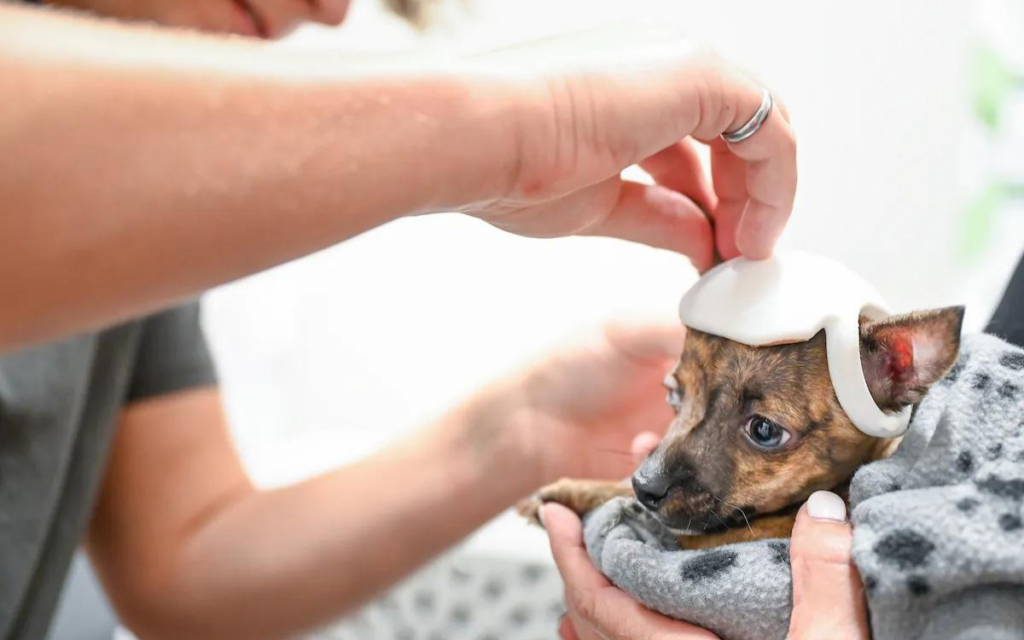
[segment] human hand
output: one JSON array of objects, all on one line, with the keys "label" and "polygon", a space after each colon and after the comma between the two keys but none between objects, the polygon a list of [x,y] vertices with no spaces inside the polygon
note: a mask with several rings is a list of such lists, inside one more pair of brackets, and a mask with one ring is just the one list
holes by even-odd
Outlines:
[{"label": "human hand", "polygon": [[549,535],[552,553],[565,584],[566,613],[559,623],[559,636],[565,640],[650,640],[671,638],[675,640],[717,640],[717,636],[702,628],[663,616],[644,607],[625,592],[616,587],[594,567],[583,545],[581,521],[572,511],[557,503],[548,503],[541,508],[540,517]]},{"label": "human hand", "polygon": [[528,371],[516,386],[517,420],[509,422],[511,428],[516,429],[524,460],[530,460],[537,468],[537,486],[565,477],[600,479],[622,479],[634,471],[636,460],[634,436],[645,434],[638,442],[658,439],[651,431],[663,432],[671,420],[672,412],[666,402],[662,381],[683,349],[684,329],[675,323],[668,325],[644,326],[610,326],[577,348],[549,357]]},{"label": "human hand", "polygon": [[[793,577],[793,608],[787,640],[866,640],[870,637],[863,592],[858,574],[850,559],[851,529],[847,522],[845,505],[839,497],[827,492],[816,492],[801,509],[794,528],[790,554]],[[593,567],[583,546],[580,520],[570,511],[558,504],[546,504],[540,514],[550,537],[552,552],[566,586],[567,613],[560,624],[559,633],[564,640],[645,640],[668,638],[683,640],[690,638],[706,640],[716,638],[710,632],[660,615],[648,610],[613,585]]]},{"label": "human hand", "polygon": [[847,520],[845,502],[835,494],[825,491],[818,491],[811,495],[799,512],[793,532],[790,551],[793,585],[793,608],[787,640],[869,640],[870,636],[866,605],[861,579],[851,559],[852,529]]},{"label": "human hand", "polygon": [[[795,139],[784,108],[779,101],[759,131],[743,142],[729,145],[718,136],[740,128],[755,114],[762,100],[762,86],[722,60],[688,42],[677,33],[622,27],[615,30],[584,33],[501,51],[483,58],[495,68],[508,68],[518,88],[517,156],[501,195],[466,210],[501,229],[528,236],[597,235],[619,237],[681,252],[691,257],[698,269],[712,266],[716,247],[721,257],[768,258],[791,212],[796,188]],[[620,171],[637,163],[655,179],[655,186],[620,179]],[[702,169],[693,141],[707,142],[711,149],[711,180]]]}]

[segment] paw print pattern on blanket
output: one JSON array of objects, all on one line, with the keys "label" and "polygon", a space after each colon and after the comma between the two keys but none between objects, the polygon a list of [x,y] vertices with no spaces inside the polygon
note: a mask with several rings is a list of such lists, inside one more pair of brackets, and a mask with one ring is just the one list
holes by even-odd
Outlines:
[{"label": "paw print pattern on blanket", "polygon": [[854,558],[865,582],[875,638],[881,640],[923,638],[1024,638],[1024,352],[991,336],[978,335],[964,340],[960,360],[944,381],[933,388],[914,416],[912,429],[893,457],[864,467],[855,477],[850,488],[854,525]]},{"label": "paw print pattern on blanket", "polygon": [[675,540],[634,500],[617,498],[586,517],[585,538],[588,551],[595,564],[611,581],[649,607],[666,615],[699,624],[728,640],[781,640],[786,636],[791,608],[791,581],[788,540],[769,540],[736,544],[708,550],[679,550]]},{"label": "paw print pattern on blanket", "polygon": [[[865,583],[875,640],[1024,640],[1024,352],[991,336],[977,335],[963,339],[960,360],[943,382],[934,386],[914,414],[910,431],[893,457],[863,467],[850,486],[854,535],[854,559]],[[786,635],[791,608],[791,583],[788,540],[759,541],[700,551],[678,550],[670,536],[632,500],[616,499],[588,516],[584,533],[591,559],[612,581],[652,609],[706,627],[726,640],[782,640]]]}]

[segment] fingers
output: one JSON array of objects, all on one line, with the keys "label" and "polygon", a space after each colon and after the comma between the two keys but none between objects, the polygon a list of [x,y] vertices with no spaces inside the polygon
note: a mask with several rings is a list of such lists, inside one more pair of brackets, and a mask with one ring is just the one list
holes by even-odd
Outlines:
[{"label": "fingers", "polygon": [[313,9],[306,0],[251,0],[250,4],[261,20],[263,29],[268,37],[277,38],[286,34],[300,22],[309,18]]},{"label": "fingers", "polygon": [[349,9],[349,0],[308,0],[313,8],[312,19],[323,24],[334,26],[340,25],[344,21]]},{"label": "fingers", "polygon": [[[775,105],[779,112],[787,124],[791,124],[791,118],[789,110],[782,98],[773,93],[773,98]],[[791,129],[792,132],[792,126]]]},{"label": "fingers", "polygon": [[741,255],[736,242],[738,225],[749,200],[746,182],[747,163],[732,153],[724,141],[718,140],[711,145],[711,167],[717,198],[717,207],[711,211],[715,224],[715,239],[717,248],[722,258],[727,260]]},{"label": "fingers", "polygon": [[734,130],[747,122],[760,104],[761,87],[751,82],[736,81],[731,83],[718,83],[724,94],[707,102],[719,110],[706,117],[712,124],[700,124],[693,135],[710,141],[713,187],[709,183],[693,145],[685,140],[663,150],[639,164],[659,184],[688,196],[701,206],[714,220],[715,243],[721,258],[728,259],[742,255],[755,259],[769,257],[788,220],[794,200],[797,181],[795,139],[784,103],[776,97],[772,113],[759,130],[744,142],[728,144],[718,136],[722,133]]},{"label": "fingers", "polygon": [[570,612],[566,617],[569,623],[568,626],[570,632],[567,636],[569,640],[608,640],[608,638],[601,634],[579,616]]},{"label": "fingers", "polygon": [[783,230],[793,207],[797,182],[796,145],[792,130],[781,113],[774,109],[770,116],[756,133],[746,140],[735,144],[717,140],[713,144],[713,179],[723,208],[714,212],[715,219],[726,218],[730,226],[735,225],[735,247],[738,253],[750,258],[758,259],[770,257],[775,244]]},{"label": "fingers", "polygon": [[846,521],[846,506],[842,499],[829,492],[819,491],[812,495],[799,513],[794,527],[790,551],[793,581],[793,593],[794,607],[787,640],[867,640],[869,635],[864,598],[860,578],[850,558],[852,535],[851,527]]},{"label": "fingers", "polygon": [[661,436],[653,432],[643,432],[635,436],[631,444],[631,454],[635,465],[640,465],[657,446],[661,440]]},{"label": "fingers", "polygon": [[[713,187],[704,170],[692,141],[685,140],[669,147],[641,162],[640,166],[660,185],[677,191],[690,198],[714,219],[716,248],[723,258],[728,259],[742,254],[754,258],[768,257],[787,220],[793,202],[790,198],[788,206],[774,206],[766,211],[763,203],[750,195],[756,193],[772,201],[778,200],[771,192],[778,185],[795,183],[795,163],[777,162],[748,162],[745,156],[755,157],[766,153],[764,137],[757,144],[740,148],[744,155],[737,154],[730,145],[716,137],[711,141]],[[776,99],[774,111],[788,130],[788,115],[781,101]],[[749,140],[760,135],[770,125],[766,122],[758,133]],[[769,148],[765,160],[772,159],[771,153],[774,149]],[[792,175],[784,173],[792,167]],[[752,212],[745,218],[746,211]]]},{"label": "fingers", "polygon": [[649,363],[678,358],[683,349],[685,338],[685,328],[679,324],[673,323],[662,325],[643,325],[639,326],[619,324],[608,325],[604,330],[606,338],[610,345],[636,362]]},{"label": "fingers", "polygon": [[797,182],[796,151],[796,141],[791,128],[780,113],[774,112],[762,128],[750,138],[742,142],[728,145],[733,154],[746,161],[745,185],[749,199],[740,219],[736,234],[736,246],[743,255],[755,259],[769,257],[787,222],[793,206]]},{"label": "fingers", "polygon": [[[717,234],[720,257],[768,258],[791,212],[796,188],[795,143],[781,100],[752,138],[732,145],[717,141],[719,135],[744,125],[759,109],[763,94],[759,83],[680,36],[673,27],[635,30],[618,24],[613,31],[586,36],[612,54],[608,61],[571,55],[574,39],[561,39],[542,47],[528,47],[501,57],[487,56],[488,64],[512,62],[520,74],[523,64],[542,73],[543,89],[522,94],[541,104],[522,126],[511,198],[516,208],[500,201],[493,211],[487,206],[476,214],[502,228],[525,235],[547,237],[575,234],[612,236],[688,254],[699,269],[708,269],[716,258],[714,238]],[[713,189],[701,167],[690,137],[714,142],[723,155],[712,163]],[[627,166],[637,162],[655,179],[656,186],[628,185],[616,177]],[[562,153],[566,143],[579,154]],[[737,162],[724,161],[727,154]]]},{"label": "fingers", "polygon": [[715,208],[717,200],[709,178],[706,173],[692,140],[683,140],[640,162],[639,166],[651,176],[657,184],[681,193],[695,202],[705,213],[710,214]]},{"label": "fingers", "polygon": [[592,235],[616,237],[682,253],[689,256],[696,268],[701,271],[711,268],[714,259],[713,238],[711,224],[704,212],[690,199],[677,191],[661,186],[646,185],[622,180],[619,196],[608,215],[595,225],[585,231],[584,235]]},{"label": "fingers", "polygon": [[561,505],[547,503],[542,509],[542,518],[549,535],[554,559],[566,585],[566,596],[579,640],[715,640],[715,636],[707,631],[657,614],[643,607],[624,592],[613,586],[592,564],[582,543],[582,526],[576,515]]},{"label": "fingers", "polygon": [[569,587],[578,594],[582,592],[591,592],[611,586],[610,582],[596,570],[585,550],[582,539],[582,525],[578,517],[564,506],[554,503],[546,503],[541,510],[541,518],[549,537],[552,554],[559,571]]},{"label": "fingers", "polygon": [[701,99],[700,120],[691,135],[710,142],[712,153],[712,178],[718,203],[711,213],[715,223],[718,246],[723,258],[727,259],[741,255],[756,259],[769,257],[788,220],[794,202],[797,182],[796,143],[785,107],[779,99],[760,129],[747,139],[737,143],[727,143],[718,136],[740,128],[755,114],[762,100],[762,86],[745,76],[720,64],[707,67],[704,84],[707,88]]},{"label": "fingers", "polygon": [[560,619],[558,627],[558,634],[562,640],[582,640],[576,631],[571,615],[567,613]]}]

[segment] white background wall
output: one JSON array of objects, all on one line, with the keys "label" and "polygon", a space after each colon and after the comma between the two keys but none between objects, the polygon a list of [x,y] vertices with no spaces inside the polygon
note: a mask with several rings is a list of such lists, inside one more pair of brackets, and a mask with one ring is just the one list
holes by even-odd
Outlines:
[{"label": "white background wall", "polygon": [[[575,239],[542,241],[519,239],[460,216],[446,215],[394,223],[315,256],[218,290],[207,296],[206,323],[222,373],[237,442],[257,478],[269,483],[297,477],[356,455],[425,423],[487,380],[571,335],[613,316],[649,314],[672,319],[677,300],[694,276],[685,258],[609,240]],[[968,107],[964,62],[971,22],[968,3],[913,0],[848,3],[579,0],[468,0],[472,11],[443,22],[432,36],[420,39],[366,0],[355,0],[355,11],[342,30],[306,29],[281,46],[336,49],[442,47],[483,48],[539,35],[638,17],[674,21],[757,73],[788,103],[799,139],[800,185],[796,211],[782,246],[818,251],[845,261],[873,281],[899,310],[972,301],[968,325],[981,326],[1021,241],[1012,239],[986,263],[994,277],[958,268],[952,255],[961,208],[962,138]]]}]

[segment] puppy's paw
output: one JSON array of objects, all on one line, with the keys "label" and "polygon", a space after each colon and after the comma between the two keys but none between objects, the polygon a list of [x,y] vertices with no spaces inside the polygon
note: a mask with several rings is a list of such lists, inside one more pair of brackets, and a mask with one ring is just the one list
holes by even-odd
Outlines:
[{"label": "puppy's paw", "polygon": [[572,499],[577,482],[569,479],[564,478],[556,482],[545,486],[530,496],[519,501],[516,506],[518,514],[533,523],[543,527],[543,523],[540,518],[540,509],[545,503],[554,502],[571,507]]},{"label": "puppy's paw", "polygon": [[539,492],[519,501],[516,506],[517,513],[521,516],[525,518],[531,523],[543,527],[543,524],[540,518],[540,510],[544,503]]},{"label": "puppy's paw", "polygon": [[519,514],[542,526],[539,516],[540,509],[545,503],[554,502],[567,507],[581,517],[606,502],[618,496],[632,496],[632,490],[626,485],[615,482],[579,480],[565,478],[543,487],[536,493],[518,503],[517,508]]}]

